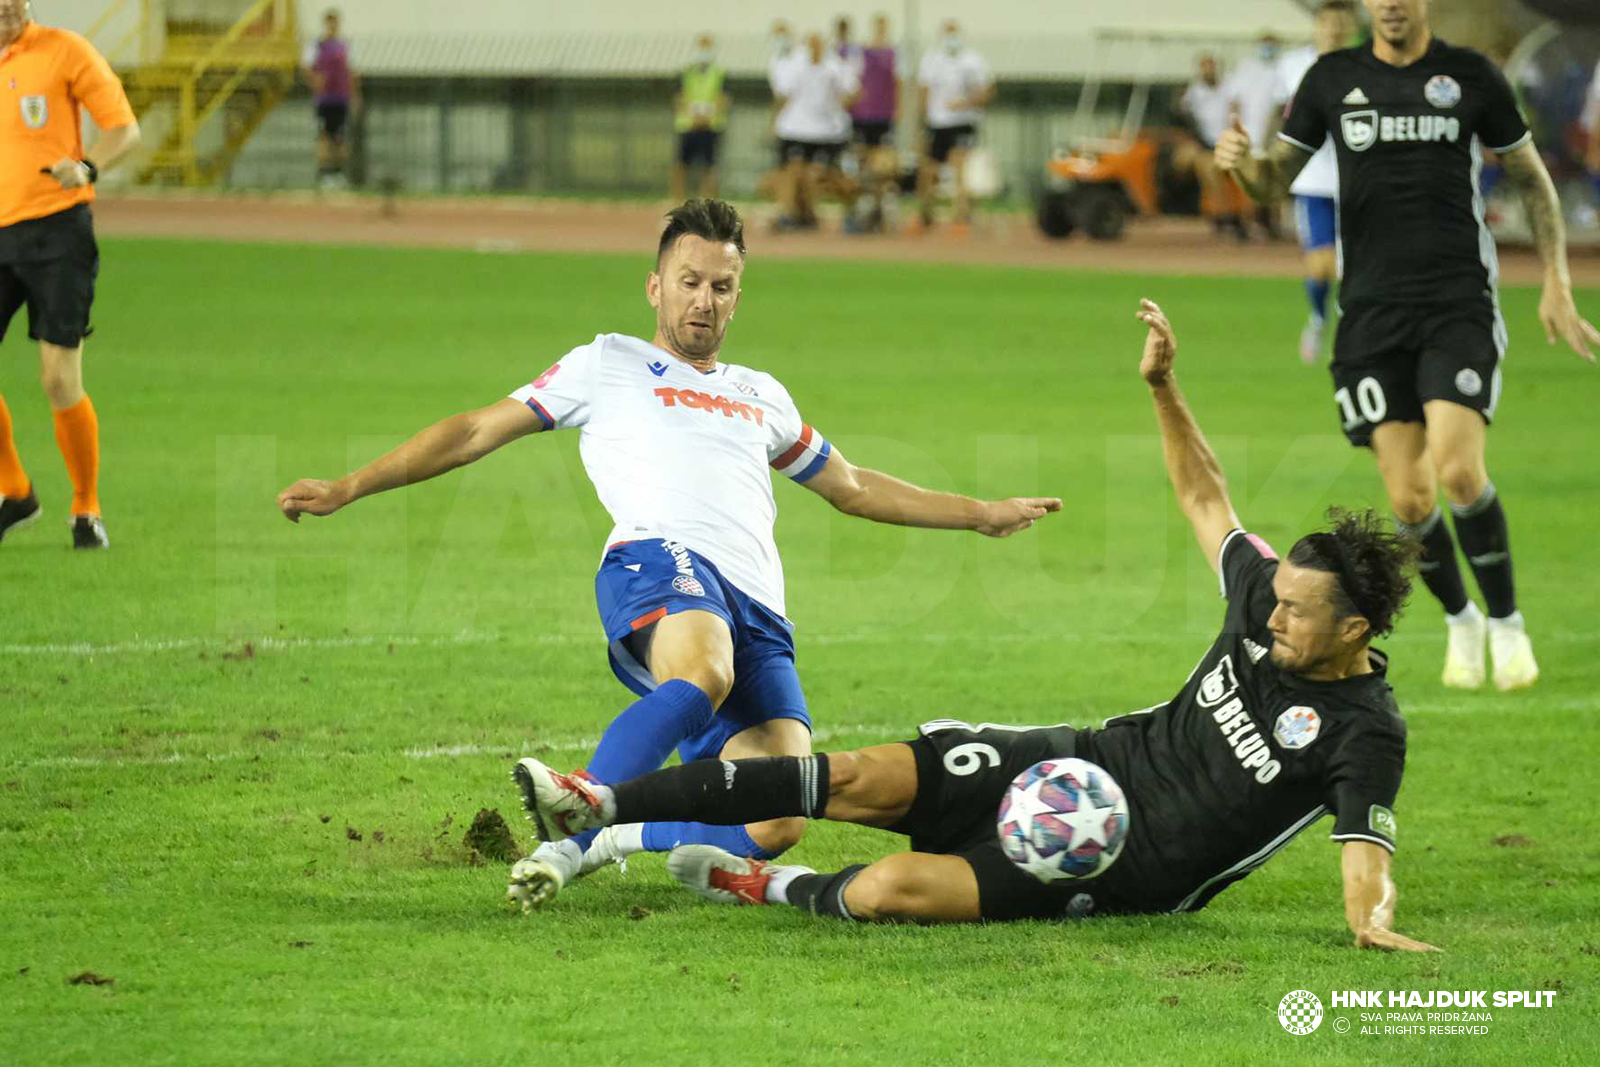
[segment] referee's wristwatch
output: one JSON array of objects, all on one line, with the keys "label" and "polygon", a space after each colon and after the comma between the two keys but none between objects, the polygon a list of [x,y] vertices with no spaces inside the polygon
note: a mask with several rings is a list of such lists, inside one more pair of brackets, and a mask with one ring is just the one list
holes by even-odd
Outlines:
[{"label": "referee's wristwatch", "polygon": [[88,175],[88,184],[93,185],[97,183],[99,176],[99,167],[91,160],[87,158],[80,161],[82,165],[86,170]]}]

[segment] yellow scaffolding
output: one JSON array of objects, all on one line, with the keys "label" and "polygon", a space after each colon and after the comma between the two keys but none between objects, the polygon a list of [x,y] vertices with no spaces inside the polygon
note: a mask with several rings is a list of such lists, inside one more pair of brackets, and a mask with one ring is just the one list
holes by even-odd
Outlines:
[{"label": "yellow scaffolding", "polygon": [[[244,144],[293,86],[300,61],[299,30],[295,0],[254,0],[241,11],[233,3],[230,22],[213,24],[175,21],[164,16],[165,6],[153,0],[114,0],[87,34],[92,40],[115,24],[137,3],[139,13],[130,31],[102,51],[115,60],[137,44],[139,61],[123,70],[122,78],[135,112],[148,127],[147,116],[158,115],[168,122],[164,134],[134,170],[139,184],[163,182],[194,186],[212,185],[227,170]],[[207,139],[204,135],[214,119],[222,122],[220,133]]]}]

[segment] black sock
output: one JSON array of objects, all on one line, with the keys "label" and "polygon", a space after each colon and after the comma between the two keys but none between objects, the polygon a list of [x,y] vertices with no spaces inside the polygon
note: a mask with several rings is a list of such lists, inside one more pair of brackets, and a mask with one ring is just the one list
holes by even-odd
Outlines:
[{"label": "black sock", "polygon": [[867,865],[857,864],[831,874],[803,874],[794,878],[784,891],[788,903],[817,915],[827,915],[855,922],[857,918],[846,907],[843,900],[844,891],[849,884]]},{"label": "black sock", "polygon": [[616,804],[615,823],[687,821],[719,825],[741,825],[792,816],[819,817],[826,806],[829,786],[828,756],[820,754],[806,757],[772,757],[735,760],[704,759],[653,772],[612,786]]},{"label": "black sock", "polygon": [[[1443,522],[1442,510],[1437,507],[1428,517],[1418,524],[1407,524],[1396,517],[1396,526],[1403,533],[1420,542],[1424,551],[1418,565],[1418,572],[1424,583],[1441,603],[1447,614],[1456,615],[1468,605],[1468,599],[1455,551],[1455,546],[1448,529]],[[1456,528],[1460,529],[1460,519]]]},{"label": "black sock", "polygon": [[1485,599],[1489,616],[1493,618],[1505,618],[1516,612],[1513,572],[1505,514],[1493,484],[1489,483],[1477,499],[1467,506],[1451,505],[1456,533]]}]

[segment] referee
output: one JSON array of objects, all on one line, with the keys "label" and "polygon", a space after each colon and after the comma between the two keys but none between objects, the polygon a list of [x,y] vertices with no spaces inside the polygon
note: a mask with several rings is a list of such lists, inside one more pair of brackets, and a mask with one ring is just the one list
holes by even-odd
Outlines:
[{"label": "referee", "polygon": [[[1497,297],[1498,263],[1478,184],[1485,150],[1495,152],[1522,198],[1545,274],[1538,314],[1550,344],[1559,336],[1591,364],[1600,333],[1579,315],[1572,296],[1563,220],[1557,194],[1504,75],[1484,55],[1434,38],[1427,21],[1428,0],[1364,0],[1374,22],[1371,42],[1322,55],[1301,81],[1278,140],[1262,157],[1252,154],[1249,136],[1237,125],[1216,144],[1216,165],[1235,174],[1251,197],[1264,202],[1279,200],[1325,138],[1332,138],[1339,171],[1339,241],[1343,274],[1332,370],[1335,403],[1351,444],[1372,449],[1399,527],[1422,544],[1421,577],[1446,611],[1448,640],[1443,684],[1468,690],[1484,684],[1486,642],[1497,688],[1509,691],[1534,684],[1539,673],[1515,594],[1506,514],[1485,465],[1486,429],[1496,412],[1507,336]],[[1450,503],[1454,529],[1487,606],[1487,618],[1468,596],[1437,498],[1441,487]]]},{"label": "referee", "polygon": [[[139,139],[139,127],[119,80],[96,49],[78,34],[32,22],[29,0],[0,0],[0,341],[15,313],[26,305],[30,336],[40,343],[42,383],[54,412],[55,435],[73,484],[71,523],[74,548],[94,549],[108,546],[97,494],[99,452],[97,417],[82,382],[82,343],[87,334],[99,258],[89,206],[99,174],[120,159]],[[15,449],[9,410],[0,395],[0,537],[39,518],[42,508]],[[103,132],[94,159],[84,157],[79,109],[86,109]]]}]

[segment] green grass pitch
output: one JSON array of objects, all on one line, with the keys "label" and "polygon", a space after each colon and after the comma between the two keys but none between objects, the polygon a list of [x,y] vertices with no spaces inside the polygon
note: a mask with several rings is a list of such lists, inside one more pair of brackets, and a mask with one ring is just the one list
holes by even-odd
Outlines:
[{"label": "green grass pitch", "polygon": [[[1595,767],[1600,757],[1600,585],[1594,578],[1593,369],[1542,342],[1528,289],[1503,294],[1513,343],[1490,469],[1509,507],[1523,605],[1545,676],[1520,696],[1442,690],[1440,609],[1422,592],[1388,645],[1412,741],[1399,810],[1399,928],[1448,950],[1424,957],[1356,953],[1343,923],[1336,849],[1323,822],[1198,916],[975,928],[850,927],[782,909],[717,909],[675,888],[654,855],[594,876],[530,919],[503,909],[504,865],[471,863],[461,834],[479,808],[517,809],[506,771],[517,754],[575,765],[628,696],[607,671],[590,589],[606,520],[582,474],[572,433],[531,438],[457,474],[294,527],[276,515],[273,494],[296,476],[335,476],[443,414],[493,401],[601,330],[650,334],[643,257],[530,256],[109,241],[86,374],[103,426],[103,501],[113,549],[90,557],[68,551],[66,480],[20,321],[0,351],[0,381],[48,518],[0,547],[0,1061],[17,1064],[114,1063],[794,1063],[1249,1062],[1588,1063],[1600,1045]],[[846,263],[763,262],[757,245],[727,355],[784,379],[807,417],[855,461],[968,493],[1058,493],[1067,510],[1010,541],[873,526],[839,516],[796,486],[776,487],[798,653],[823,750],[901,739],[929,718],[1086,724],[1169,697],[1214,633],[1222,603],[1164,483],[1150,405],[1137,374],[1137,297],[1160,299],[1178,327],[1182,381],[1227,468],[1244,521],[1282,548],[1332,504],[1381,503],[1376,471],[1337,436],[1327,374],[1295,358],[1302,303],[1297,282]],[[1339,1035],[1330,1016],[1312,1036],[1289,1036],[1275,1019],[1279,999],[1302,987],[1326,999],[1333,989],[1557,990],[1551,1009],[1494,1009],[1488,1035]],[[823,870],[902,848],[897,838],[818,824],[792,857]],[[115,984],[69,984],[87,970]]]}]

